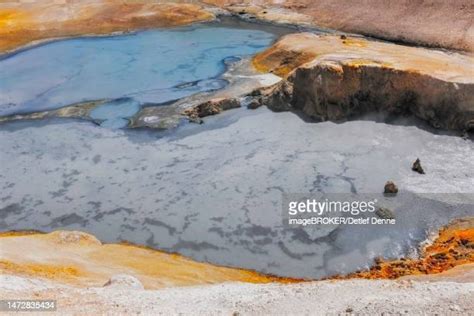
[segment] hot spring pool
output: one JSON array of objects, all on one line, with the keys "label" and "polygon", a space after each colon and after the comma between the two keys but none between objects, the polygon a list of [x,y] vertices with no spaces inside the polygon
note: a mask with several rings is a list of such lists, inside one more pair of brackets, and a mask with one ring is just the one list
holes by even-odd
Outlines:
[{"label": "hot spring pool", "polygon": [[20,52],[0,59],[0,116],[41,111],[54,109],[80,102],[107,99],[112,100],[91,113],[93,119],[104,122],[104,126],[119,128],[127,125],[129,117],[133,116],[144,104],[158,104],[181,98],[199,92],[216,90],[225,86],[226,82],[218,77],[225,69],[225,60],[232,58],[252,55],[270,45],[275,38],[274,34],[259,30],[202,25],[175,29],[143,31],[135,34],[109,37],[71,39],[53,42]]},{"label": "hot spring pool", "polygon": [[[82,121],[54,119],[50,120],[7,122],[0,125],[0,231],[31,229],[50,231],[65,229],[89,232],[106,242],[125,240],[180,254],[211,263],[246,268],[286,276],[317,278],[367,267],[377,255],[393,258],[412,254],[428,235],[453,218],[473,214],[473,205],[445,202],[442,193],[470,192],[474,184],[474,146],[472,141],[446,135],[438,135],[411,125],[368,121],[310,123],[289,112],[275,114],[264,107],[251,111],[241,107],[207,119],[204,125],[186,125],[166,134],[155,131],[121,129],[140,108],[223,87],[227,83],[218,77],[224,71],[226,60],[253,54],[270,44],[276,36],[266,31],[202,25],[170,30],[155,30],[114,37],[70,39],[47,44],[0,59],[0,115],[8,115],[53,109],[83,101],[108,99],[90,113],[102,126]],[[344,226],[287,227],[282,222],[282,197],[283,193],[336,192],[379,193],[388,179],[395,181],[403,191],[401,204],[394,209],[398,225],[370,227]],[[416,157],[421,158],[428,174],[420,176],[409,169]],[[420,194],[440,193],[434,198]]]}]

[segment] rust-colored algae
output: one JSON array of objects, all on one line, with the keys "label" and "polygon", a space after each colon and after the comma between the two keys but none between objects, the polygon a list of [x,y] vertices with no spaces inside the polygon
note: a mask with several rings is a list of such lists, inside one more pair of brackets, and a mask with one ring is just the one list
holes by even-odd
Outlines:
[{"label": "rust-colored algae", "polygon": [[374,264],[369,270],[356,272],[345,276],[336,276],[331,278],[332,279],[364,278],[365,279],[396,279],[403,276],[441,273],[454,267],[465,264],[474,263],[474,218],[458,219],[440,230],[438,238],[430,245],[424,249],[422,256],[418,259],[404,259],[385,261],[381,259],[377,259]]}]

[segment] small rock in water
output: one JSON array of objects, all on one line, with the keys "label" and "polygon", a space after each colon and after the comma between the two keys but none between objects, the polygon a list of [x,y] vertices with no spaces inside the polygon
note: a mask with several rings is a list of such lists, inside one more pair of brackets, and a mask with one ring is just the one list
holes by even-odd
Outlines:
[{"label": "small rock in water", "polygon": [[261,96],[262,94],[261,88],[258,88],[254,90],[249,93],[248,96]]},{"label": "small rock in water", "polygon": [[374,263],[375,265],[379,265],[383,263],[384,261],[385,260],[381,257],[375,257],[374,259]]},{"label": "small rock in water", "polygon": [[201,118],[193,116],[190,116],[188,119],[189,122],[198,124],[200,125],[204,123],[204,122]]},{"label": "small rock in water", "polygon": [[382,207],[381,207],[377,209],[375,213],[379,218],[384,219],[395,219],[395,217],[393,213],[390,209]]},{"label": "small rock in water", "polygon": [[424,170],[421,165],[420,159],[417,158],[415,162],[413,163],[412,170],[419,173],[420,174],[425,174]]},{"label": "small rock in water", "polygon": [[247,106],[248,109],[253,109],[251,110],[259,108],[262,104],[260,100],[256,99],[255,99],[251,101]]},{"label": "small rock in water", "polygon": [[108,287],[110,286],[120,288],[122,288],[144,289],[144,288],[141,282],[136,278],[130,275],[124,274],[119,274],[111,277],[109,281],[107,281],[104,285],[104,287]]},{"label": "small rock in water", "polygon": [[398,188],[395,184],[395,183],[391,181],[387,181],[384,188],[384,193],[387,194],[394,194],[398,193]]}]

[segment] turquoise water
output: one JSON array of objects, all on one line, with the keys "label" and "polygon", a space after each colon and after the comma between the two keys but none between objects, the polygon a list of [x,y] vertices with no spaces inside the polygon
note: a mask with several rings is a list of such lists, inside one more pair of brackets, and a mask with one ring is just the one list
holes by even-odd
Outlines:
[{"label": "turquoise water", "polygon": [[203,25],[169,30],[152,30],[129,35],[95,38],[82,38],[58,41],[27,50],[4,58],[0,60],[0,115],[8,115],[35,112],[59,108],[78,102],[103,99],[117,100],[106,104],[92,113],[93,117],[104,122],[108,127],[121,127],[127,124],[127,118],[136,113],[143,104],[167,102],[199,92],[220,89],[226,85],[225,81],[217,78],[225,69],[225,61],[238,57],[254,54],[268,46],[274,39],[274,35],[265,31]]}]

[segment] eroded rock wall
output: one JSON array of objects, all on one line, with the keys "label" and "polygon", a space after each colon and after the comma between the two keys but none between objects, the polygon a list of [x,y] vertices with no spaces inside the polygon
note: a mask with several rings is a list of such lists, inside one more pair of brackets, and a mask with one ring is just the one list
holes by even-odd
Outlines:
[{"label": "eroded rock wall", "polygon": [[456,130],[465,130],[474,129],[474,110],[473,105],[474,85],[470,84],[446,82],[433,77],[415,72],[408,72],[376,65],[367,65],[353,66],[346,64],[320,63],[316,62],[297,69],[292,77],[293,87],[293,98],[291,102],[295,108],[300,109],[308,115],[318,119],[335,121],[371,112],[386,112],[399,115],[412,114],[430,123],[433,127]]},{"label": "eroded rock wall", "polygon": [[411,47],[350,37],[329,35],[324,36],[307,33],[286,35],[272,47],[254,58],[254,64],[259,70],[272,72],[287,78],[286,82],[264,92],[266,96],[261,101],[275,110],[297,109],[318,120],[340,120],[372,112],[384,112],[394,114],[412,114],[428,122],[434,127],[439,128],[465,131],[474,129],[474,60],[471,56],[422,48]]}]

